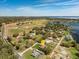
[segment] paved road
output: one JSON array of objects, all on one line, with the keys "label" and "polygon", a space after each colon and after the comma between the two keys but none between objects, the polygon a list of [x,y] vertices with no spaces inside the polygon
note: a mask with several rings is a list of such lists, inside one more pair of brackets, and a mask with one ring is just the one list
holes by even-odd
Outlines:
[{"label": "paved road", "polygon": [[64,35],[61,39],[57,38],[60,40],[56,46],[53,50],[51,54],[50,55],[51,59],[57,49],[60,45],[62,41],[65,37]]}]

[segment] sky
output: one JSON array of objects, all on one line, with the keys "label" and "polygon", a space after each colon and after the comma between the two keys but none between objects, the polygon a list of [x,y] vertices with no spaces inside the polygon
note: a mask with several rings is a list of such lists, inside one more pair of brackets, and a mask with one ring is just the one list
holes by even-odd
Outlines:
[{"label": "sky", "polygon": [[79,0],[0,0],[0,16],[79,16]]}]

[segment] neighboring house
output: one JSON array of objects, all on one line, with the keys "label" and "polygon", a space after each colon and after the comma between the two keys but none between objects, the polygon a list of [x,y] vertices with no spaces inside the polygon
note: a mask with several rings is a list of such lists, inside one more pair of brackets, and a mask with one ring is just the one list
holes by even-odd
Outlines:
[{"label": "neighboring house", "polygon": [[46,39],[46,43],[52,43],[53,41],[54,40],[50,40]]},{"label": "neighboring house", "polygon": [[36,58],[42,55],[43,55],[45,54],[41,51],[37,49],[34,49],[32,53],[32,56],[36,57]]},{"label": "neighboring house", "polygon": [[71,35],[70,36],[69,34],[64,37],[67,39],[73,39]]},{"label": "neighboring house", "polygon": [[52,37],[48,37],[49,41],[50,40],[54,39]]},{"label": "neighboring house", "polygon": [[34,37],[36,34],[34,33],[30,33],[30,37]]}]

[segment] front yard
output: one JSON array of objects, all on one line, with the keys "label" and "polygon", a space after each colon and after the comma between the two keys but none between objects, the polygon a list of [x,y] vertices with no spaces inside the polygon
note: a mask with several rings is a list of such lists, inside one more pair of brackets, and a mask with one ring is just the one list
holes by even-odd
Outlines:
[{"label": "front yard", "polygon": [[23,53],[23,58],[26,59],[38,59],[32,56],[32,50],[30,50],[28,51],[24,54]]},{"label": "front yard", "polygon": [[32,50],[27,51],[24,55],[23,53],[23,58],[26,59],[50,59],[49,55],[43,55],[38,58],[33,57],[32,54]]}]

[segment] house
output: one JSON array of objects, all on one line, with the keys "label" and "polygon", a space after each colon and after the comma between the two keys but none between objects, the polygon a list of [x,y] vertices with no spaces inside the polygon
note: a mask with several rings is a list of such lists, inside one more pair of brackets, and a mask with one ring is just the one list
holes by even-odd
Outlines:
[{"label": "house", "polygon": [[40,46],[41,45],[40,47],[43,48],[45,48],[45,42],[46,44],[45,40],[41,40]]},{"label": "house", "polygon": [[53,38],[52,37],[48,37],[45,41],[47,42],[45,43],[52,43],[53,42]]},{"label": "house", "polygon": [[41,41],[40,45],[44,46],[45,44],[45,40],[41,40]]}]

